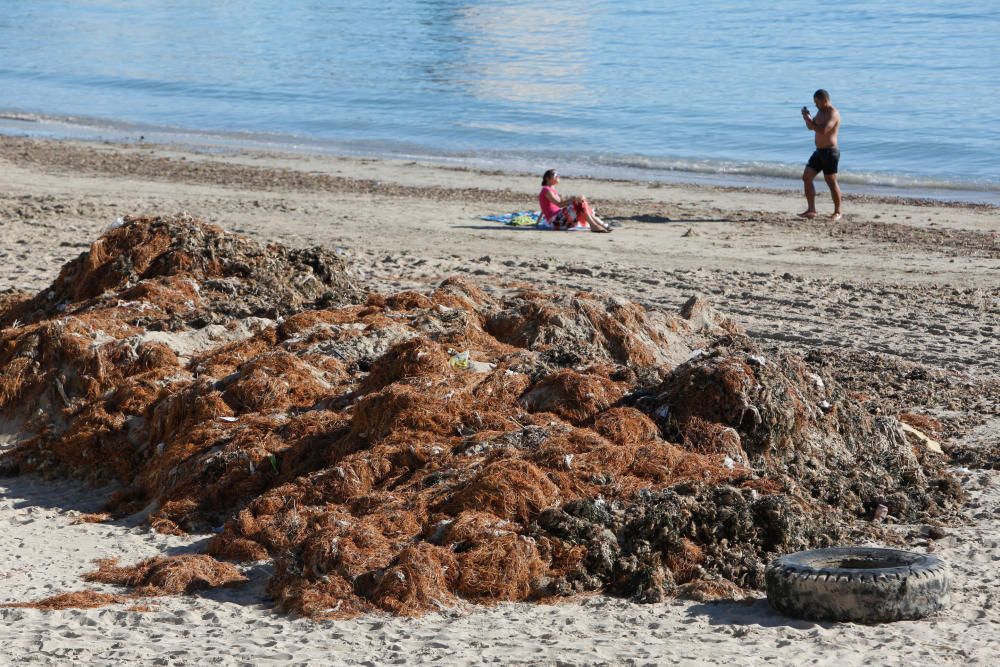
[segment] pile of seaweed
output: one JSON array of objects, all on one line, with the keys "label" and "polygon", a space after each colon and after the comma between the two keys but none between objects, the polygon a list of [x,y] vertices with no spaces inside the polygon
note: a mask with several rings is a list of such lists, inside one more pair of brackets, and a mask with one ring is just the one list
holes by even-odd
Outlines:
[{"label": "pile of seaweed", "polygon": [[[466,601],[535,600],[595,590],[652,602],[677,594],[711,599],[762,586],[764,566],[775,554],[834,543],[882,504],[899,520],[937,516],[956,502],[960,491],[939,456],[908,437],[895,416],[873,415],[825,372],[786,350],[762,348],[702,300],[693,298],[674,314],[608,296],[507,287],[490,294],[471,282],[451,277],[429,292],[374,293],[358,284],[341,258],[326,251],[265,246],[187,218],[134,218],[109,231],[66,267],[49,290],[0,300],[0,411],[32,435],[2,457],[3,470],[119,483],[102,519],[141,513],[160,532],[214,532],[208,555],[226,561],[274,561],[269,590],[281,610],[318,618],[344,617],[376,610],[413,615]],[[116,582],[142,586],[151,564],[103,567]],[[183,581],[202,579],[168,558],[155,563]]]}]

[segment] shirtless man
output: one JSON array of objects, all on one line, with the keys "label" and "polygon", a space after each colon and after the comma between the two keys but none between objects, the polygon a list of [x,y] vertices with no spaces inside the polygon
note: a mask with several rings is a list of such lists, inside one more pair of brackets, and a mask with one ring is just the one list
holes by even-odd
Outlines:
[{"label": "shirtless man", "polygon": [[803,172],[804,189],[808,208],[798,216],[810,219],[816,218],[814,177],[821,171],[832,195],[835,210],[830,219],[835,222],[841,219],[841,193],[837,180],[837,176],[840,153],[837,143],[841,118],[839,112],[830,102],[830,96],[826,90],[821,89],[816,91],[813,98],[818,110],[816,116],[812,117],[807,107],[803,107],[801,111],[806,127],[815,133],[815,151],[810,158]]}]

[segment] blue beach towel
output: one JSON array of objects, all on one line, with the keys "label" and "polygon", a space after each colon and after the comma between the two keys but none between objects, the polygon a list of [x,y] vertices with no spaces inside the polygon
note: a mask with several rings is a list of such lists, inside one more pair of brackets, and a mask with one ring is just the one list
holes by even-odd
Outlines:
[{"label": "blue beach towel", "polygon": [[502,223],[506,225],[521,226],[528,226],[535,225],[539,212],[527,210],[529,211],[521,211],[498,215],[488,215],[479,217],[483,220]]},{"label": "blue beach towel", "polygon": [[[498,222],[510,226],[534,227],[545,230],[553,230],[553,227],[543,218],[539,224],[538,220],[540,212],[527,210],[503,214],[481,216],[480,219],[485,221]],[[589,227],[585,225],[578,225],[562,231],[589,231]]]}]

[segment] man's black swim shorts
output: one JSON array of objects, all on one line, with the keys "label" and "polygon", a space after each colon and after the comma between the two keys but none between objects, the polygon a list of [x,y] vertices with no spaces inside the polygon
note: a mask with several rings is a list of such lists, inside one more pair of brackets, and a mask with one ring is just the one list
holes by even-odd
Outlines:
[{"label": "man's black swim shorts", "polygon": [[839,148],[833,147],[831,148],[817,148],[808,161],[807,166],[817,172],[821,172],[827,174],[837,174],[840,156]]}]

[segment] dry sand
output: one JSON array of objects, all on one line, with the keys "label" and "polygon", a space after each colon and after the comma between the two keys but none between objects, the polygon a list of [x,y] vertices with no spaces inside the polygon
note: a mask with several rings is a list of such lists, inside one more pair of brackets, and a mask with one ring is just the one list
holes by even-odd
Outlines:
[{"label": "dry sand", "polygon": [[[426,287],[451,274],[603,291],[674,310],[690,294],[701,293],[760,339],[778,340],[802,350],[839,350],[853,354],[882,353],[965,374],[971,393],[1000,374],[1000,211],[986,208],[849,196],[841,224],[795,218],[803,205],[799,194],[567,179],[564,191],[589,195],[604,219],[622,225],[611,235],[513,229],[476,219],[480,215],[533,207],[538,177],[496,174],[400,162],[252,153],[206,154],[162,147],[101,145],[0,138],[0,288],[42,289],[118,215],[187,213],[260,239],[339,248],[353,260],[357,273],[383,287]],[[528,663],[533,664],[996,664],[999,659],[1000,473],[973,471],[961,474],[971,496],[965,514],[941,541],[920,540],[917,528],[899,527],[916,550],[932,549],[953,563],[956,587],[954,608],[932,619],[871,627],[790,621],[769,612],[765,602],[639,605],[599,596],[555,606],[517,605],[461,608],[415,620],[380,616],[318,624],[272,615],[263,596],[266,566],[247,570],[252,583],[239,589],[186,598],[156,598],[137,611],[122,605],[101,609],[48,612],[26,609],[0,609],[0,662],[192,664]],[[25,477],[0,480],[0,575],[5,586],[0,601],[24,601],[79,588],[95,557],[117,557],[127,562],[155,554],[198,550],[202,537],[165,537],[133,523],[73,524],[74,517],[99,507],[107,491]],[[952,436],[987,446],[1000,438],[1000,406],[994,393],[939,407],[941,416],[960,409],[969,425]],[[17,439],[16,424],[0,423],[0,449]]]}]

